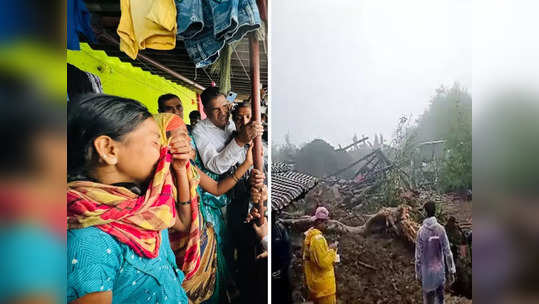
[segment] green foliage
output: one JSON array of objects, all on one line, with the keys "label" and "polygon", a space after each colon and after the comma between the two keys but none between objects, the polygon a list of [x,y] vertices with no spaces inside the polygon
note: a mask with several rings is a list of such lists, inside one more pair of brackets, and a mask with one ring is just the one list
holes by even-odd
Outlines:
[{"label": "green foliage", "polygon": [[443,191],[458,191],[472,188],[472,136],[471,121],[464,120],[465,114],[459,110],[457,113],[457,119],[453,126],[452,131],[448,137],[446,143],[446,147],[448,150],[448,155],[443,165],[441,177],[441,186]]},{"label": "green foliage", "polygon": [[461,88],[458,84],[454,84],[452,88],[449,89],[442,86],[436,90],[436,94],[431,100],[428,109],[420,117],[417,121],[417,142],[434,141],[432,140],[448,139],[453,131],[457,129],[462,130],[456,127],[457,120],[461,120],[459,123],[469,123],[471,127],[472,111],[472,100],[470,95],[465,89]]},{"label": "green foliage", "polygon": [[407,174],[402,168],[406,167],[410,162],[411,154],[413,150],[415,136],[415,131],[410,124],[411,120],[405,116],[402,116],[399,121],[396,131],[394,132],[393,139],[391,144],[390,157],[394,165],[393,169],[389,170],[381,186],[383,199],[386,206],[397,206],[400,202],[400,195],[403,189],[409,188],[409,182]]},{"label": "green foliage", "polygon": [[429,107],[420,118],[417,122],[416,130],[417,138],[417,143],[422,142],[442,139],[446,140],[445,147],[447,153],[442,165],[439,188],[444,192],[471,189],[472,185],[472,100],[470,94],[456,83],[452,88],[448,89],[443,86],[436,90],[436,94],[431,100]]},{"label": "green foliage", "polygon": [[[467,91],[456,84],[449,90],[443,86],[436,90],[436,94],[432,98],[428,107],[414,125],[410,125],[410,119],[402,116],[393,137],[390,150],[385,152],[394,163],[395,169],[390,171],[383,185],[383,193],[386,203],[390,205],[394,202],[398,202],[400,191],[405,188],[408,175],[414,178],[411,180],[424,186],[427,181],[430,188],[445,192],[471,189],[472,185],[472,99]],[[437,145],[419,145],[425,142],[437,141],[445,139],[445,144]],[[409,165],[413,163],[413,168]]]},{"label": "green foliage", "polygon": [[393,139],[391,143],[392,150],[390,155],[395,166],[400,168],[408,165],[411,159],[417,136],[417,130],[411,124],[411,118],[404,116],[402,116],[399,121],[399,123],[393,135]]}]

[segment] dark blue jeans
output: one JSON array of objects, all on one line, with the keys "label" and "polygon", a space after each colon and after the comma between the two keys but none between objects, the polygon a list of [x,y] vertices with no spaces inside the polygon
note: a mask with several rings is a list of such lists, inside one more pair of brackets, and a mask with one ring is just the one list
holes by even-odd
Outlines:
[{"label": "dark blue jeans", "polygon": [[178,38],[184,40],[186,49],[190,57],[194,62],[197,68],[205,67],[212,64],[218,59],[221,50],[225,45],[242,39],[249,32],[260,28],[261,22],[256,2],[256,0],[176,0],[176,4],[178,11]]}]

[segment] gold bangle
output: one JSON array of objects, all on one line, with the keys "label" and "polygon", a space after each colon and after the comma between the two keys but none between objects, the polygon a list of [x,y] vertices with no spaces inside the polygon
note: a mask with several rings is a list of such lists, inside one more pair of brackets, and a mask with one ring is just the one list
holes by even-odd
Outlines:
[{"label": "gold bangle", "polygon": [[239,180],[235,175],[235,173],[233,173],[232,176],[236,183],[240,181]]}]

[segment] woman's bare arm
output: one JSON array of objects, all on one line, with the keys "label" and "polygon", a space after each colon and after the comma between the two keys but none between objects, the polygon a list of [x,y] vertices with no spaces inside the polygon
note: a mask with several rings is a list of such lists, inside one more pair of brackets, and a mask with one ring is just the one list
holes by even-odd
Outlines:
[{"label": "woman's bare arm", "polygon": [[170,170],[174,174],[177,191],[176,205],[177,209],[177,214],[176,221],[173,228],[179,231],[188,231],[190,227],[191,223],[190,187],[187,175],[187,166],[189,163],[191,150],[190,140],[186,134],[181,134],[178,136],[173,136],[169,144],[173,159]]},{"label": "woman's bare arm", "polygon": [[87,294],[82,297],[70,302],[70,304],[108,304],[112,303],[112,291],[105,291],[103,292],[96,292]]},{"label": "woman's bare arm", "polygon": [[176,186],[178,194],[176,203],[177,211],[176,221],[173,228],[179,231],[188,231],[192,221],[191,216],[190,193],[189,185],[189,181],[187,177],[187,172],[185,168],[182,170],[174,170],[176,178]]},{"label": "woman's bare arm", "polygon": [[197,169],[199,172],[201,177],[200,182],[200,186],[206,191],[214,195],[218,196],[224,194],[234,187],[239,180],[249,169],[252,165],[253,161],[252,154],[252,145],[248,151],[246,159],[238,168],[235,173],[230,176],[219,182],[215,181],[203,172],[198,168]]}]

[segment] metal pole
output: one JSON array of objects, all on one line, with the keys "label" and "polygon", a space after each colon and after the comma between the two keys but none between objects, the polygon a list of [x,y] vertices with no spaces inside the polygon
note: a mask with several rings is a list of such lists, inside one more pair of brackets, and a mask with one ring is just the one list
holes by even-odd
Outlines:
[{"label": "metal pole", "polygon": [[263,21],[267,24],[267,5],[266,0],[257,0],[257,5],[259,9],[259,13],[262,20]]},{"label": "metal pole", "polygon": [[[257,122],[261,122],[260,101],[260,67],[259,42],[254,31],[249,34],[249,39],[251,83],[251,94],[252,98],[251,102],[252,110],[252,119]],[[263,149],[261,136],[257,136],[254,140],[253,156],[254,168],[263,172]],[[259,203],[257,207],[261,215],[263,215],[263,203]],[[261,224],[260,220],[258,224]]]}]

